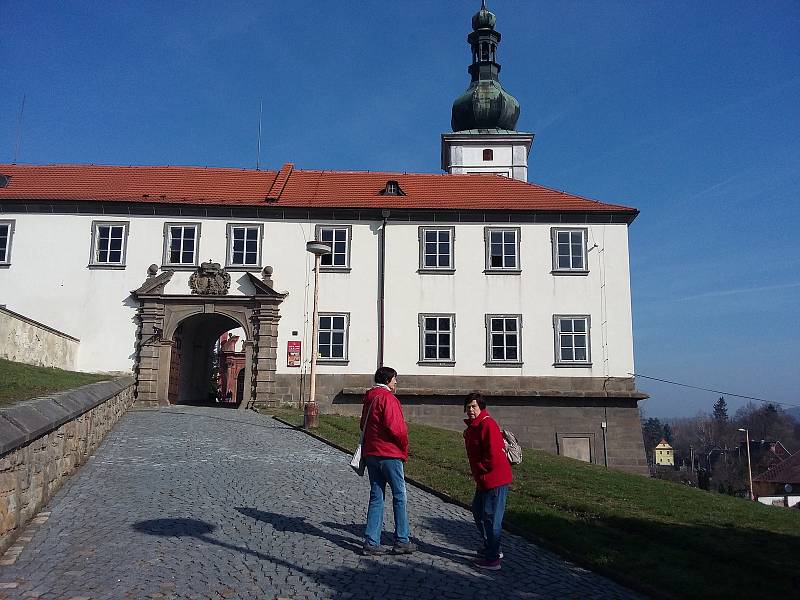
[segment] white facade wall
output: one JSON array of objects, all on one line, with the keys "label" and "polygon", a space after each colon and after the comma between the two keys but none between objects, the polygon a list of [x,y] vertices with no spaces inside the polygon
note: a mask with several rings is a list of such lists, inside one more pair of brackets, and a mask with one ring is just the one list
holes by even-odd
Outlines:
[{"label": "white facade wall", "polygon": [[[419,223],[388,222],[386,233],[385,363],[405,374],[450,375],[602,376],[627,377],[633,370],[633,358],[627,236],[626,224],[588,225],[588,275],[552,275],[551,226],[547,224],[455,224],[455,274],[419,274]],[[201,223],[198,261],[212,260],[225,265],[227,223],[264,223],[262,266],[272,265],[275,290],[290,293],[280,308],[277,372],[298,374],[300,369],[285,366],[287,341],[302,339],[304,365],[309,357],[313,285],[313,257],[305,251],[305,242],[314,238],[315,224],[352,225],[351,271],[320,274],[320,311],[350,313],[348,365],[319,365],[319,373],[371,373],[375,370],[378,339],[378,251],[380,222],[272,221],[225,218],[118,217],[105,215],[3,214],[16,222],[11,266],[0,270],[0,304],[81,339],[77,368],[87,371],[131,370],[134,358],[136,302],[129,295],[144,282],[149,264],[162,265],[165,222]],[[486,357],[485,314],[522,314],[522,367],[486,368]],[[591,368],[554,366],[553,314],[590,315]],[[455,367],[419,365],[418,313],[455,313]],[[126,269],[89,268],[93,224],[95,220],[129,222]],[[520,227],[520,274],[485,274],[485,226]],[[188,294],[189,271],[176,271],[165,290],[166,294]],[[231,271],[231,294],[251,293],[242,272]]]},{"label": "white facade wall", "polygon": [[[471,146],[467,145],[454,148],[460,150],[460,161],[459,165],[461,172],[468,173],[484,172],[493,173],[503,173],[510,177],[511,173],[513,148],[510,146],[500,146],[491,143],[484,145],[479,145]],[[483,149],[491,149],[493,158],[487,161],[483,159]]]},{"label": "white facade wall", "polygon": [[[449,173],[458,174],[490,173],[503,175],[523,181],[527,181],[527,175],[530,146],[533,138],[532,134],[517,133],[513,138],[506,135],[474,135],[453,133],[443,135],[442,146],[442,169]],[[492,149],[492,160],[484,160],[484,152]]]},{"label": "white facade wall", "polygon": [[[443,375],[607,376],[626,377],[633,371],[630,289],[628,271],[627,227],[623,225],[589,225],[589,247],[596,242],[601,245],[588,252],[589,275],[551,275],[551,226],[542,224],[520,225],[520,274],[485,274],[485,251],[484,232],[486,227],[509,227],[509,223],[461,224],[455,227],[455,274],[418,274],[418,223],[398,225],[390,222],[387,233],[386,340],[385,361],[404,373]],[[555,367],[553,318],[555,314],[591,315],[591,367]],[[417,313],[455,313],[455,367],[419,365],[419,335]],[[522,314],[522,368],[486,367],[486,314]],[[606,303],[603,303],[601,259],[604,263]]]}]

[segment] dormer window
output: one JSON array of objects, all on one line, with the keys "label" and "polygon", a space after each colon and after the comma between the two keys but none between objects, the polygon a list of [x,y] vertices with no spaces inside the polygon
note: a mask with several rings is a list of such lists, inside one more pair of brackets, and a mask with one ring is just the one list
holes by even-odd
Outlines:
[{"label": "dormer window", "polygon": [[405,194],[399,185],[397,181],[393,180],[388,180],[385,187],[380,193],[381,195],[392,196],[404,196]]},{"label": "dormer window", "polygon": [[491,149],[484,149],[483,152],[483,161],[492,161],[493,159],[493,150]]},{"label": "dormer window", "polygon": [[10,176],[0,173],[0,188],[6,188],[10,181]]}]

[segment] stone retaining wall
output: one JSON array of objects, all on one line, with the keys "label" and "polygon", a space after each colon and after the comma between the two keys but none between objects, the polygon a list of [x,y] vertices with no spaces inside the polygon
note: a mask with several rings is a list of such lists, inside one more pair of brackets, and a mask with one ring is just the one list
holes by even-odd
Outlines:
[{"label": "stone retaining wall", "polygon": [[[408,421],[460,431],[464,428],[463,399],[471,390],[479,390],[486,396],[490,412],[502,427],[512,430],[522,445],[556,454],[577,457],[576,446],[580,446],[582,459],[591,463],[649,476],[643,441],[638,401],[648,396],[638,391],[632,378],[429,376],[401,375],[397,394],[403,405],[404,415]],[[360,414],[363,393],[372,382],[372,374],[344,374],[340,375],[319,375],[317,379],[317,401],[321,412],[351,415]],[[278,403],[297,405],[299,394],[299,377],[279,374],[276,378],[274,401]]]},{"label": "stone retaining wall", "polygon": [[78,339],[7,309],[5,306],[0,305],[0,357],[8,360],[41,366],[72,370],[76,369],[79,343]]},{"label": "stone retaining wall", "polygon": [[49,500],[68,477],[90,456],[133,401],[133,378],[125,377],[116,380],[91,384],[66,392],[22,402],[0,409],[0,555],[4,552],[27,523]]}]

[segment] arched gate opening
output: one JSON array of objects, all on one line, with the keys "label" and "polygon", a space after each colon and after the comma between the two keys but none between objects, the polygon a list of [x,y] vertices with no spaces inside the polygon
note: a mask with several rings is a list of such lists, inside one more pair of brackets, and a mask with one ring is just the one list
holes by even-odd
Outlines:
[{"label": "arched gate opening", "polygon": [[[187,318],[180,322],[173,335],[170,364],[168,402],[174,404],[212,405],[232,407],[237,405],[235,384],[228,381],[228,361],[230,356],[237,354],[235,349],[226,349],[227,341],[222,341],[231,330],[243,329],[242,325],[228,316],[220,314],[199,314]],[[230,336],[235,345],[239,340],[239,336]]]},{"label": "arched gate opening", "polygon": [[137,404],[153,406],[181,403],[210,403],[220,391],[214,388],[215,376],[215,350],[219,358],[219,348],[228,338],[221,339],[221,334],[238,328],[243,339],[243,347],[234,351],[238,356],[231,366],[225,393],[221,399],[238,403],[239,409],[257,405],[270,406],[278,403],[272,397],[276,369],[277,327],[280,316],[279,307],[286,295],[271,289],[272,281],[267,276],[262,280],[247,272],[238,283],[253,290],[247,295],[164,294],[164,289],[174,273],[167,271],[149,277],[140,288],[132,292],[133,298],[139,301],[135,372]]}]

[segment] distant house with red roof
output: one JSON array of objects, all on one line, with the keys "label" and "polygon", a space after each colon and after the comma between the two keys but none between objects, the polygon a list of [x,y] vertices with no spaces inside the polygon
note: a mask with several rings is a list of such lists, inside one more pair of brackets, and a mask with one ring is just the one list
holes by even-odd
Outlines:
[{"label": "distant house with red roof", "polygon": [[800,451],[772,466],[764,472],[753,477],[753,490],[755,498],[765,504],[776,504],[782,506],[800,506]]},{"label": "distant house with red roof", "polygon": [[[80,339],[79,369],[89,371],[134,371],[138,403],[151,406],[208,400],[212,350],[219,337],[232,330],[244,343],[235,374],[243,406],[303,403],[308,399],[311,348],[318,358],[317,401],[324,412],[355,413],[378,365],[396,367],[407,418],[461,429],[461,397],[476,388],[487,395],[494,414],[528,446],[640,473],[647,473],[638,408],[643,395],[634,382],[628,230],[639,211],[620,202],[600,202],[526,181],[533,134],[516,130],[520,104],[499,84],[495,16],[483,7],[472,20],[470,86],[452,105],[452,131],[441,136],[443,174],[302,170],[289,163],[277,170],[160,166],[0,165],[0,304]],[[331,252],[321,258],[318,334],[312,338],[313,260],[305,245],[312,239],[326,243]]]}]

